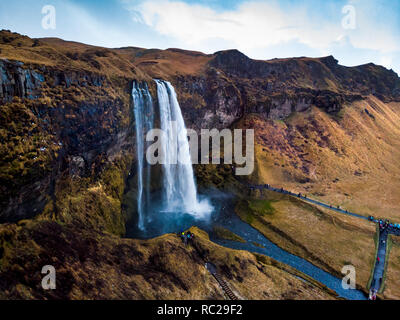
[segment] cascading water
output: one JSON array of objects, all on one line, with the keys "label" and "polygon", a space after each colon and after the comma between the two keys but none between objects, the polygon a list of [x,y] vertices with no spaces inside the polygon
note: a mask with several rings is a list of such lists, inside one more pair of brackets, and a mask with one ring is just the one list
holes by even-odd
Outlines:
[{"label": "cascading water", "polygon": [[159,152],[165,156],[161,164],[160,190],[150,195],[151,180],[158,176],[151,177],[151,168],[145,157],[150,143],[146,143],[146,135],[154,126],[154,113],[152,99],[146,84],[134,83],[132,94],[134,103],[134,112],[136,123],[137,155],[137,203],[139,236],[147,237],[175,231],[181,228],[190,226],[197,220],[207,218],[214,209],[207,199],[200,200],[197,192],[190,154],[189,143],[186,129],[175,91],[170,83],[162,80],[155,80],[157,87],[157,91],[159,106],[159,120],[160,128],[163,134]]},{"label": "cascading water", "polygon": [[[132,94],[134,105],[134,113],[136,124],[137,159],[137,173],[138,181],[137,200],[138,222],[138,226],[140,230],[144,230],[145,227],[144,214],[150,202],[150,189],[151,169],[149,165],[146,165],[146,170],[144,170],[145,164],[144,158],[145,152],[145,136],[147,132],[153,128],[154,118],[153,102],[146,83],[140,84],[134,81]],[[146,196],[144,200],[143,198],[144,189],[146,192]]]},{"label": "cascading water", "polygon": [[[195,224],[210,234],[211,240],[219,244],[230,248],[249,251],[264,254],[289,265],[317,280],[339,293],[340,296],[352,299],[364,299],[363,292],[356,290],[343,290],[341,286],[341,279],[336,278],[303,259],[288,253],[272,243],[255,229],[232,214],[234,202],[221,193],[217,194],[210,194],[210,198],[219,199],[214,203],[217,209],[211,220],[206,219],[196,220],[200,218],[204,218],[214,210],[207,200],[199,201],[195,184],[186,129],[174,89],[171,84],[165,81],[155,80],[157,84],[157,89],[160,112],[160,122],[161,130],[165,133],[161,148],[165,158],[162,165],[163,172],[161,190],[162,197],[160,205],[150,198],[150,166],[144,163],[145,149],[148,145],[145,138],[148,131],[153,128],[154,120],[153,103],[146,84],[140,85],[135,83],[133,89],[134,110],[136,122],[137,150],[138,158],[138,197],[139,229],[143,232],[131,233],[131,236],[148,238],[166,233],[185,229]],[[219,239],[212,230],[214,225],[223,226],[245,239],[245,243]],[[143,191],[147,192],[144,200]]]},{"label": "cascading water", "polygon": [[160,80],[155,80],[157,84],[157,90],[160,112],[160,123],[161,129],[164,134],[164,140],[161,145],[161,151],[164,156],[164,160],[162,165],[163,171],[163,211],[168,212],[178,212],[190,214],[196,218],[204,218],[212,211],[212,207],[207,200],[199,201],[195,182],[190,154],[189,144],[187,136],[187,132],[175,91],[173,87],[169,82]]}]

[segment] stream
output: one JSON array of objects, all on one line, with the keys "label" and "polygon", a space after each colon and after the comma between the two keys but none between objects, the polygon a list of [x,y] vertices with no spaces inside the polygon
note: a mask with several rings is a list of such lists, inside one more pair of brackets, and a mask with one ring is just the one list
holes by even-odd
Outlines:
[{"label": "stream", "polygon": [[[366,300],[366,296],[362,291],[355,289],[349,289],[347,290],[342,287],[342,280],[319,268],[307,261],[282,249],[270,241],[260,232],[241,220],[235,213],[230,214],[222,210],[214,225],[218,225],[227,229],[241,237],[248,242],[245,243],[226,240],[216,238],[212,232],[210,232],[210,239],[214,242],[223,246],[239,250],[245,250],[258,253],[263,254],[292,267],[300,271],[325,285],[336,292],[339,296],[349,300]],[[254,242],[263,245],[264,249],[252,243]]]},{"label": "stream", "polygon": [[[229,197],[213,197],[212,202],[215,209],[209,220],[197,220],[188,214],[166,212],[161,214],[156,208],[154,214],[149,216],[149,222],[146,230],[128,229],[128,236],[134,238],[149,239],[167,233],[174,233],[184,231],[192,226],[196,226],[208,233],[211,241],[228,248],[240,250],[245,250],[265,255],[290,266],[318,281],[334,291],[341,297],[350,300],[366,300],[366,296],[362,291],[355,289],[344,289],[342,286],[342,280],[336,277],[307,261],[282,249],[267,239],[262,233],[243,221],[234,213],[232,201]],[[246,240],[245,243],[221,239],[216,236],[212,229],[216,226],[220,226],[227,229]],[[254,242],[264,247],[257,246],[253,242]]]}]

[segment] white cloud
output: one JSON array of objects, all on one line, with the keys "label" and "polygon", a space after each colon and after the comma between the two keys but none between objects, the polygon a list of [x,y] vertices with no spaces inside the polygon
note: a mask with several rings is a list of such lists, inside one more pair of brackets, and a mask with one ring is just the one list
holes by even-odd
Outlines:
[{"label": "white cloud", "polygon": [[391,56],[384,55],[382,56],[381,56],[380,60],[380,64],[385,67],[389,69],[393,68],[393,57]]},{"label": "white cloud", "polygon": [[357,13],[356,30],[347,30],[343,28],[341,22],[343,17],[340,7],[337,14],[337,21],[326,21],[322,15],[316,19],[311,18],[305,7],[287,8],[283,9],[278,2],[245,2],[233,10],[217,11],[204,5],[196,4],[188,4],[182,1],[166,0],[146,0],[140,4],[130,8],[133,13],[140,15],[143,23],[153,28],[161,35],[172,37],[182,42],[187,48],[194,48],[209,52],[207,45],[211,40],[220,39],[225,43],[231,43],[240,50],[246,51],[294,41],[319,50],[323,53],[328,52],[329,46],[340,44],[340,39],[346,38],[356,48],[376,50],[380,52],[391,52],[399,50],[400,45],[396,38],[390,32],[373,24],[360,8],[356,7]]},{"label": "white cloud", "polygon": [[60,10],[63,14],[65,19],[70,20],[71,22],[65,32],[68,38],[75,41],[79,41],[105,47],[114,47],[123,46],[131,43],[132,38],[127,31],[122,30],[117,26],[108,25],[102,21],[98,19],[93,15],[82,7],[69,2],[64,2]]}]

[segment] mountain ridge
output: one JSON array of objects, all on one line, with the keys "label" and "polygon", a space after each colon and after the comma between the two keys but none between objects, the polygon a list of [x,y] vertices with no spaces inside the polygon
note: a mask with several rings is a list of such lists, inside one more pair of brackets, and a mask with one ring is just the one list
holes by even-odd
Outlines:
[{"label": "mountain ridge", "polygon": [[[31,282],[22,285],[14,280],[14,275],[21,276],[17,253],[32,243],[37,252],[21,257],[25,270],[31,272],[38,262],[27,263],[42,252],[51,257],[51,250],[40,236],[58,230],[54,242],[75,239],[98,246],[103,237],[111,248],[126,234],[126,224],[136,218],[136,167],[135,122],[132,110],[132,81],[146,82],[156,104],[157,98],[154,77],[170,81],[175,88],[187,127],[197,130],[204,128],[231,129],[253,129],[255,133],[255,170],[252,175],[238,179],[232,176],[230,165],[195,166],[197,182],[201,188],[215,188],[234,194],[245,202],[270,201],[271,195],[254,195],[255,199],[248,199],[242,188],[250,182],[260,184],[270,183],[366,214],[400,220],[400,170],[398,166],[400,126],[399,78],[394,72],[372,64],[350,67],[341,66],[334,57],[253,60],[236,50],[225,50],[209,55],[178,49],[146,49],[133,47],[112,49],[53,39],[33,39],[6,31],[0,31],[0,222],[0,271],[10,275],[0,280],[0,289],[6,288],[13,297],[42,297]],[[332,243],[323,237],[309,237],[307,220],[316,223],[322,215],[287,201],[278,200],[276,213],[262,217],[266,225],[274,226],[265,232],[293,254],[314,256],[336,271],[344,258],[334,252],[349,252],[357,248],[345,226],[339,233],[348,240]],[[164,271],[179,281],[172,297],[195,297],[195,291],[188,295],[180,284],[185,282],[179,272],[171,267],[171,261],[164,261],[155,271],[148,264],[143,269],[159,277]],[[72,252],[60,253],[63,261],[73,255],[75,264],[81,268],[86,262],[74,258],[84,256],[81,242],[77,241]],[[146,287],[137,288],[120,287],[119,297],[146,296]],[[353,261],[363,266],[362,279],[367,278],[369,257],[361,253]],[[298,244],[279,238],[279,233],[291,233],[296,228]],[[333,218],[326,218],[324,230],[335,230],[338,226]],[[80,297],[88,292],[76,290],[66,292],[65,297]],[[118,256],[102,252],[115,269],[114,259]],[[246,220],[258,214],[245,207]],[[159,249],[151,247],[156,262],[163,249]],[[81,277],[73,278],[70,271],[65,276],[72,277],[71,284],[83,282]],[[170,236],[171,248],[180,248],[178,241]],[[392,295],[399,295],[397,282],[393,280]],[[300,220],[295,226],[289,225],[291,215]],[[140,262],[127,271],[131,276],[136,267],[142,268]],[[112,297],[110,290],[105,289],[104,297]],[[147,295],[154,298],[154,290],[148,290]],[[129,249],[136,246],[127,240]],[[90,258],[97,259],[93,249]],[[366,248],[374,246],[371,239]],[[334,250],[319,250],[331,246]],[[130,290],[141,294],[129,295]]]}]

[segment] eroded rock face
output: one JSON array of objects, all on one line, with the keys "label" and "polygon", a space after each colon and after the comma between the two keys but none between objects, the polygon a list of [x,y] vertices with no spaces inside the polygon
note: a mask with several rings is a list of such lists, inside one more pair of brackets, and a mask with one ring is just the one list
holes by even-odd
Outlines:
[{"label": "eroded rock face", "polygon": [[300,58],[296,59],[279,59],[267,61],[252,60],[236,50],[229,50],[216,53],[210,62],[204,76],[200,77],[186,76],[177,76],[173,81],[177,88],[185,114],[185,118],[195,127],[215,128],[228,127],[245,114],[254,113],[260,114],[269,119],[284,119],[294,112],[302,112],[314,105],[329,113],[336,113],[340,111],[344,104],[360,100],[366,95],[373,94],[384,100],[400,101],[400,80],[394,72],[372,64],[351,68],[340,66],[337,60],[331,56],[319,59]]},{"label": "eroded rock face", "polygon": [[6,130],[2,138],[2,144],[0,164],[1,171],[0,180],[0,221],[16,221],[34,216],[41,212],[53,193],[56,181],[66,173],[72,177],[93,177],[100,173],[102,167],[122,153],[134,153],[134,140],[131,135],[133,124],[131,110],[130,81],[126,79],[116,86],[107,81],[104,76],[89,72],[63,71],[42,66],[26,66],[22,63],[0,60],[0,124]]},{"label": "eroded rock face", "polygon": [[240,92],[236,86],[226,79],[219,77],[219,73],[212,69],[205,77],[177,77],[174,84],[178,93],[179,100],[187,126],[194,129],[209,128],[218,128],[218,129],[230,127],[233,122],[241,118],[243,114],[243,106]]},{"label": "eroded rock face", "polygon": [[[0,188],[1,218],[6,219],[15,216],[19,219],[28,216],[32,208],[40,212],[45,202],[45,198],[51,194],[54,183],[62,172],[68,171],[74,177],[91,177],[101,172],[101,168],[122,153],[134,154],[134,121],[131,109],[131,88],[133,79],[119,77],[116,81],[103,74],[81,70],[71,70],[67,67],[46,67],[42,65],[25,65],[20,62],[0,60],[0,100],[3,110],[7,107],[9,114],[2,119],[2,125],[11,127],[3,141],[9,144],[9,148],[16,150],[26,144],[25,138],[32,143],[28,159],[21,159],[26,155],[18,153],[4,157]],[[276,59],[268,61],[252,60],[235,49],[214,54],[199,73],[172,73],[169,79],[176,89],[187,127],[195,129],[228,128],[248,114],[256,113],[266,119],[285,119],[295,112],[304,112],[312,106],[316,106],[328,113],[337,114],[345,104],[361,99],[364,95],[373,94],[384,100],[400,100],[400,80],[394,72],[371,64],[350,68],[340,66],[332,56],[319,59],[304,58],[288,59]],[[155,102],[156,96],[151,80],[147,80]],[[13,115],[23,113],[23,119],[13,119]]]},{"label": "eroded rock face", "polygon": [[85,166],[85,160],[80,156],[71,156],[69,162],[69,170],[70,174],[72,177],[77,176],[81,176],[84,174]]},{"label": "eroded rock face", "polygon": [[14,96],[33,99],[38,97],[38,91],[44,81],[44,75],[34,70],[26,69],[23,68],[24,63],[20,62],[11,62],[5,59],[0,59],[0,101],[3,103],[11,101]]},{"label": "eroded rock face", "polygon": [[370,64],[358,67],[348,68],[339,65],[337,60],[331,56],[319,59],[300,58],[292,59],[279,59],[267,61],[253,60],[236,50],[229,50],[215,53],[202,76],[175,76],[172,82],[176,87],[185,118],[189,126],[196,129],[203,128],[228,128],[245,114],[256,113],[261,115],[268,119],[284,119],[294,112],[302,112],[314,105],[329,113],[338,113],[346,103],[350,103],[362,99],[364,95],[373,94],[384,100],[400,100],[400,81],[395,73],[384,68]]}]

